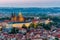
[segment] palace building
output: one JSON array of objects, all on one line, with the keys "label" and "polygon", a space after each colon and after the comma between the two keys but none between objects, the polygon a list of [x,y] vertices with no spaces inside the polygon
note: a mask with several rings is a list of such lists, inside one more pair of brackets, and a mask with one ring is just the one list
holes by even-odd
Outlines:
[{"label": "palace building", "polygon": [[20,13],[17,15],[13,13],[11,17],[11,21],[6,24],[6,28],[13,27],[22,28],[23,24],[24,25],[28,28],[32,22],[33,23],[34,23],[35,28],[36,26],[36,24],[40,21],[36,19],[35,19],[28,21],[30,20],[25,19],[25,17],[21,14],[23,13]]}]

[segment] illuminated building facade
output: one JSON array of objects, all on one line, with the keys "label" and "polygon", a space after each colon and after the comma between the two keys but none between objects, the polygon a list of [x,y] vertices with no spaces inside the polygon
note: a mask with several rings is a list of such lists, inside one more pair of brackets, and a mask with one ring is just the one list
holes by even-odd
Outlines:
[{"label": "illuminated building facade", "polygon": [[[27,27],[29,27],[29,26],[32,22],[27,21],[26,23],[26,21],[22,14],[23,13],[19,13],[17,17],[15,14],[12,14],[11,21],[13,21],[7,24],[10,25],[12,27],[22,28],[23,24],[24,25]],[[7,27],[8,27],[8,26],[7,25]]]},{"label": "illuminated building facade", "polygon": [[24,22],[24,18],[20,12],[18,16],[17,16],[14,14],[12,14],[11,20],[15,22]]}]

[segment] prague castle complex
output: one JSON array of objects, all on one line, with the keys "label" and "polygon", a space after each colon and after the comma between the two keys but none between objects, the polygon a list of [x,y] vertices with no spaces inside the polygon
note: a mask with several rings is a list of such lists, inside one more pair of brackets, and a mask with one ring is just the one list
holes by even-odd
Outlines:
[{"label": "prague castle complex", "polygon": [[[8,25],[12,26],[10,27],[15,27],[22,28],[23,24],[24,25],[27,27],[33,22],[25,22],[25,18],[23,17],[22,13],[19,13],[17,17],[15,14],[12,14],[11,19],[11,21]],[[8,29],[8,26],[7,27]]]},{"label": "prague castle complex", "polygon": [[[6,26],[6,28],[13,27],[22,28],[23,25],[26,25],[24,26],[29,27],[31,23],[35,23],[34,24],[35,27],[38,23],[43,23],[47,24],[52,21],[49,19],[44,21],[36,19],[37,18],[34,19],[29,21],[25,19],[25,17],[21,14],[23,13],[20,13],[17,15],[13,13],[11,17],[11,20],[7,23],[3,24]],[[6,24],[7,25],[5,25],[5,24]]]}]

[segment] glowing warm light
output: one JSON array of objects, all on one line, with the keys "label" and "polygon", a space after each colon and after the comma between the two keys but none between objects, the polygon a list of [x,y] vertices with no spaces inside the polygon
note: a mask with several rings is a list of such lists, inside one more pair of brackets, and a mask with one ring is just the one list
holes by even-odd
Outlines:
[{"label": "glowing warm light", "polygon": [[31,23],[27,23],[24,25],[28,28],[29,27]]},{"label": "glowing warm light", "polygon": [[24,18],[20,12],[19,15],[19,22],[24,22]]},{"label": "glowing warm light", "polygon": [[16,17],[11,19],[14,21],[16,21]]},{"label": "glowing warm light", "polygon": [[20,22],[24,22],[24,16],[23,18],[22,13],[19,13],[18,18],[14,13],[11,19],[12,21],[16,22],[16,21]]},{"label": "glowing warm light", "polygon": [[[16,17],[15,13],[12,17],[12,20],[15,22],[24,22],[24,16],[23,18],[22,13],[18,13],[20,14]],[[31,23],[15,23],[17,24],[12,24],[12,27],[15,27],[22,28],[23,24],[28,28]]]},{"label": "glowing warm light", "polygon": [[23,24],[14,24],[11,26],[15,27],[22,28]]},{"label": "glowing warm light", "polygon": [[23,25],[24,25],[28,28],[29,27],[31,23],[24,23],[26,24],[22,23],[21,23],[19,24],[14,24],[11,26],[15,27],[22,28]]},{"label": "glowing warm light", "polygon": [[12,21],[16,21],[17,19],[17,17],[15,16],[11,18]]}]

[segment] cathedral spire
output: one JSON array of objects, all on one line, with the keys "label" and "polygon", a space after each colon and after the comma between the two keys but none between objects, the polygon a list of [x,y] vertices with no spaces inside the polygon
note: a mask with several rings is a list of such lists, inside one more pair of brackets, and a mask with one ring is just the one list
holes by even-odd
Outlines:
[{"label": "cathedral spire", "polygon": [[12,21],[16,21],[17,18],[16,17],[15,13],[12,13],[11,19]]},{"label": "cathedral spire", "polygon": [[19,22],[24,22],[24,18],[21,12],[19,14]]}]

